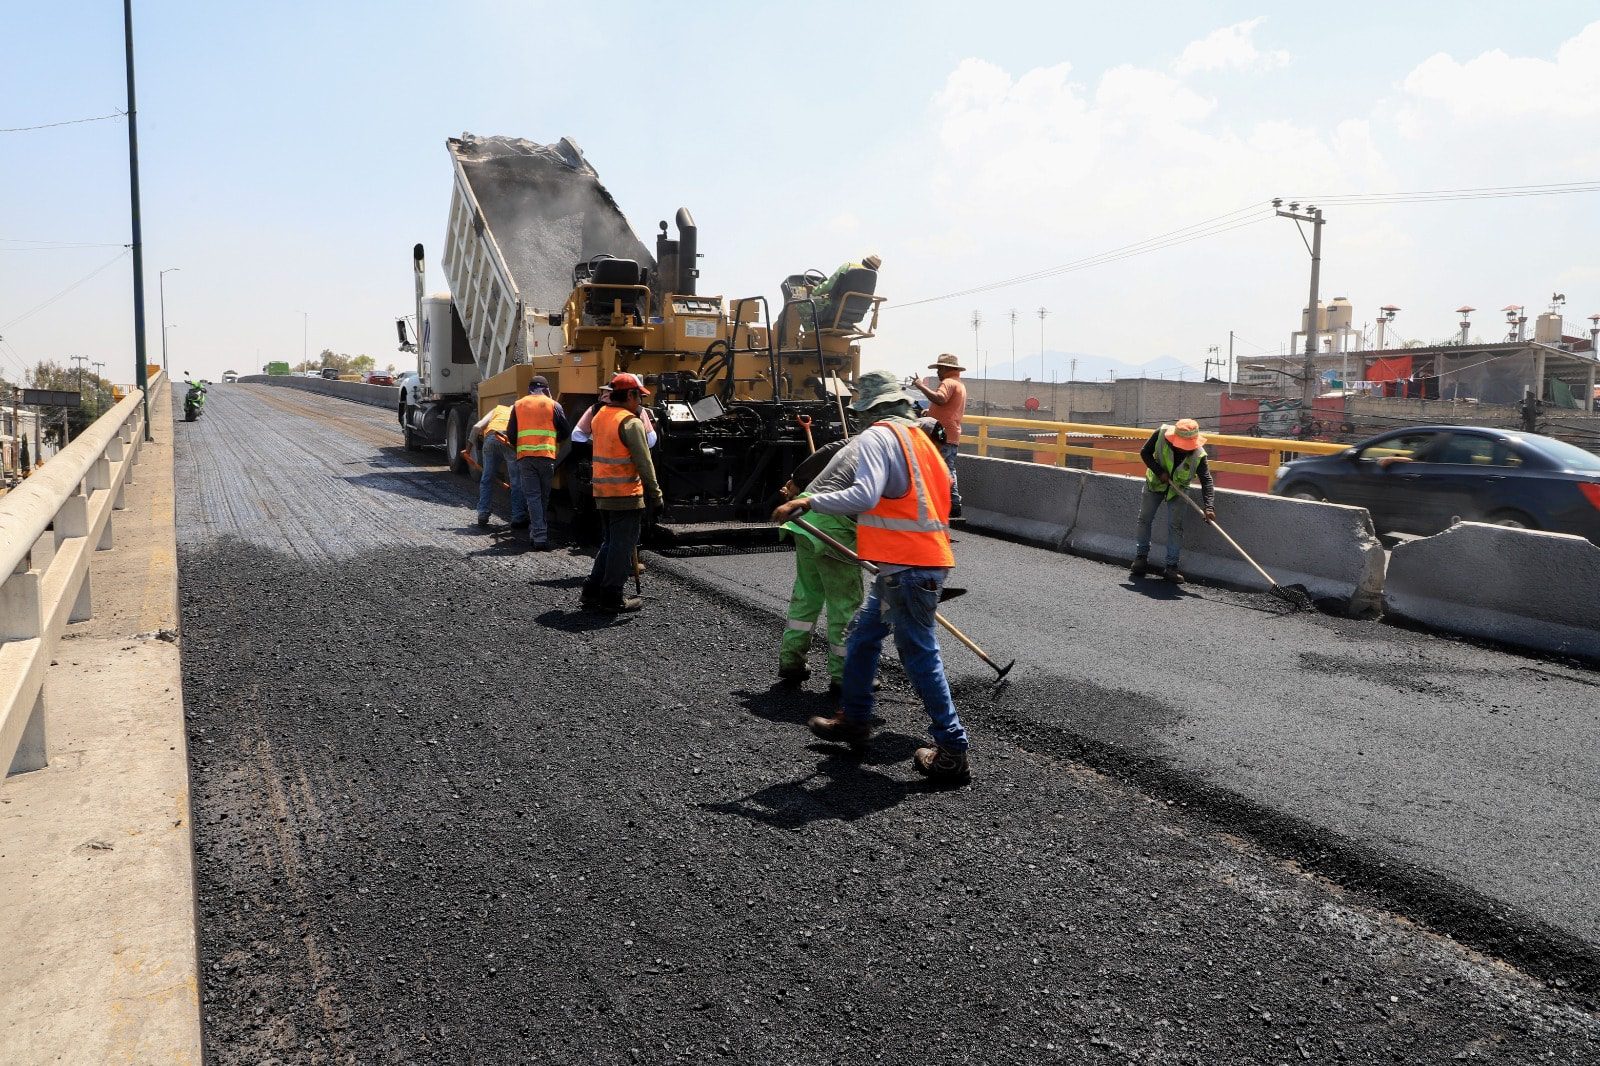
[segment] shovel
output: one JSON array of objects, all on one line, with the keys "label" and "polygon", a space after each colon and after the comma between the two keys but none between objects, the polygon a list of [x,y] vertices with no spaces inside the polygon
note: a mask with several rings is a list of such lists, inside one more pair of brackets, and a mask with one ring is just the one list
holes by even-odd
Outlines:
[{"label": "shovel", "polygon": [[[862,558],[834,538],[818,529],[800,517],[789,519],[797,526],[815,537],[842,557],[852,561],[868,573],[876,576],[879,572],[877,565]],[[941,614],[935,611],[935,619],[949,632],[997,673],[996,684],[1001,684],[1016,664],[1014,659],[1002,667],[984,652],[982,648]],[[951,590],[952,596],[964,594],[966,590]],[[941,595],[941,603],[945,597]]]},{"label": "shovel", "polygon": [[[1271,594],[1298,610],[1309,611],[1316,609],[1305,591],[1298,587],[1288,587],[1280,585],[1213,519],[1208,522],[1237,553],[1245,561],[1250,564],[1269,586]],[[1205,510],[1186,493],[1180,489],[1179,498],[1186,504],[1204,517]]]}]

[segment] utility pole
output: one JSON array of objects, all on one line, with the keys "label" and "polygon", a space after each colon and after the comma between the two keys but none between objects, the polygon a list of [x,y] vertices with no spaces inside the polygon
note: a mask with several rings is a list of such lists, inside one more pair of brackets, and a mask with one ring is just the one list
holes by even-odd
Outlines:
[{"label": "utility pole", "polygon": [[986,414],[987,412],[987,359],[980,356],[979,347],[980,328],[982,321],[981,313],[975,308],[971,313],[970,324],[974,334],[974,365],[982,365],[985,381],[982,397]]},{"label": "utility pole", "polygon": [[151,440],[148,404],[143,277],[143,260],[139,181],[134,59],[131,0],[124,0],[125,32],[125,64],[127,91],[127,118],[129,145],[131,230],[135,341],[135,385],[144,394],[143,405],[145,441]]},{"label": "utility pole", "polygon": [[1283,202],[1280,198],[1273,200],[1276,216],[1294,219],[1304,242],[1305,238],[1301,223],[1307,222],[1313,225],[1312,241],[1307,245],[1311,258],[1310,284],[1305,335],[1305,348],[1302,372],[1302,403],[1300,413],[1300,423],[1303,436],[1312,419],[1319,377],[1316,370],[1316,360],[1318,333],[1317,308],[1319,292],[1322,228],[1325,220],[1321,209],[1307,204],[1304,214],[1300,213],[1300,203],[1290,203],[1288,212],[1280,209]]},{"label": "utility pole", "polygon": [[303,366],[308,364],[308,344],[307,346],[309,313],[303,310],[303,358],[302,360]]},{"label": "utility pole", "polygon": [[1044,341],[1044,321],[1048,313],[1047,309],[1041,306],[1037,311],[1040,322],[1040,348],[1041,370],[1041,382],[1044,376],[1045,364]]},{"label": "utility pole", "polygon": [[1016,325],[1018,313],[1014,308],[1009,310],[1009,316],[1011,327],[1011,375],[1014,380],[1017,379],[1016,338]]},{"label": "utility pole", "polygon": [[83,355],[69,356],[69,360],[78,363],[77,376],[77,390],[81,394],[83,386],[83,364],[88,361],[88,357]]}]

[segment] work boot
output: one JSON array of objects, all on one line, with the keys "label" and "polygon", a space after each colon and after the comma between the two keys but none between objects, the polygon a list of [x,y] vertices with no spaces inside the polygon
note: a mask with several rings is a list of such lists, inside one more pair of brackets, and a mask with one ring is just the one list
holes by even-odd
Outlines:
[{"label": "work boot", "polygon": [[778,678],[790,687],[796,687],[810,678],[810,670],[804,665],[796,666],[780,666],[778,673]]},{"label": "work boot", "polygon": [[1168,565],[1161,571],[1161,577],[1165,580],[1171,583],[1180,585],[1186,583],[1186,577],[1179,571],[1175,565]]},{"label": "work boot", "polygon": [[915,769],[936,783],[955,785],[970,783],[970,770],[967,752],[954,752],[939,746],[919,748],[914,754],[913,761]]},{"label": "work boot", "polygon": [[516,530],[527,529],[530,523],[528,519],[524,518],[519,520],[512,520],[509,524],[511,529]]},{"label": "work boot", "polygon": [[639,596],[626,595],[620,590],[601,590],[592,609],[605,613],[615,614],[636,612],[642,608],[642,600]]},{"label": "work boot", "polygon": [[586,581],[581,589],[581,606],[586,609],[598,608],[602,600],[603,594],[601,586]]},{"label": "work boot", "polygon": [[845,744],[858,750],[865,746],[870,737],[872,729],[870,723],[861,722],[847,718],[841,710],[830,717],[814,716],[808,720],[808,727],[815,736],[826,741]]},{"label": "work boot", "polygon": [[486,528],[490,522],[490,517],[487,515],[478,515],[476,519],[476,525],[480,528]]},{"label": "work boot", "polygon": [[1137,578],[1145,576],[1150,570],[1147,556],[1139,556],[1134,559],[1130,569],[1130,577]]},{"label": "work boot", "polygon": [[551,542],[547,540],[533,542],[529,544],[527,550],[534,552],[549,552],[552,548]]}]

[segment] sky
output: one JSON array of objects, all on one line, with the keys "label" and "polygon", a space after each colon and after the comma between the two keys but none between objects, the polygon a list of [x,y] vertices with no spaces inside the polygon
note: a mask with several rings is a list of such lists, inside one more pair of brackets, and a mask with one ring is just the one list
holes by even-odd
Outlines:
[{"label": "sky", "polygon": [[[1435,342],[1454,333],[1459,305],[1478,306],[1473,334],[1498,340],[1505,304],[1543,311],[1553,291],[1567,294],[1568,332],[1600,308],[1600,193],[1375,204],[1341,199],[1360,194],[1564,183],[1600,180],[1600,13],[1593,2],[1357,4],[1318,9],[1231,3],[736,3],[575,5],[483,0],[245,4],[135,0],[134,10],[149,359],[162,362],[162,270],[169,366],[209,377],[329,348],[402,364],[393,319],[411,311],[410,247],[420,240],[430,251],[430,289],[445,288],[437,267],[452,180],[444,139],[467,132],[577,141],[643,237],[685,205],[700,225],[701,292],[776,297],[784,275],[879,253],[886,308],[862,361],[907,373],[949,350],[998,377],[1011,375],[1014,309],[1018,373],[1039,376],[1041,308],[1046,372],[1120,364],[1195,368],[1233,332],[1240,363],[1286,346],[1306,299],[1310,260],[1292,223],[1263,209],[1270,197],[1328,202],[1321,293],[1353,300],[1358,325],[1395,303],[1399,337]],[[134,358],[125,119],[0,134],[0,372],[81,353],[130,381]],[[10,6],[0,47],[0,129],[111,115],[126,106],[121,5],[101,0]],[[1197,239],[1004,287],[968,292],[1176,232]]]}]

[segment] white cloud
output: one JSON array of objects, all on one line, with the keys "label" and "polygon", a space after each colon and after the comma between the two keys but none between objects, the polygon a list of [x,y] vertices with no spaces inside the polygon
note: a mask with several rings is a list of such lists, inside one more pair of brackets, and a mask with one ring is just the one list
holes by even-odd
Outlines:
[{"label": "white cloud", "polygon": [[1253,32],[1263,19],[1259,17],[1218,29],[1206,36],[1187,45],[1172,68],[1179,75],[1223,69],[1262,70],[1279,68],[1287,65],[1291,58],[1287,51],[1277,49],[1264,51],[1257,48],[1252,38]]},{"label": "white cloud", "polygon": [[1444,53],[1435,54],[1410,71],[1402,85],[1413,104],[1401,116],[1403,130],[1413,135],[1441,109],[1456,121],[1482,122],[1524,118],[1569,121],[1600,117],[1600,22],[1594,22],[1559,47],[1554,60],[1512,56],[1499,49],[1487,51],[1463,63]]}]

